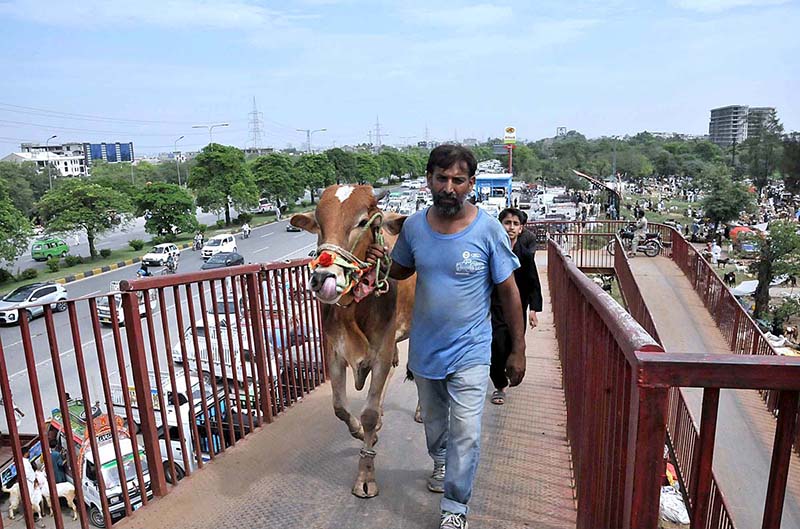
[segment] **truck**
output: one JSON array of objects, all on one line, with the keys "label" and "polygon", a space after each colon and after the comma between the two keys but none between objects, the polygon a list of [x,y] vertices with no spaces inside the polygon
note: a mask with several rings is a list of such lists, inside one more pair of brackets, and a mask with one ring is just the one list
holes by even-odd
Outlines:
[{"label": "truck", "polygon": [[[112,522],[125,516],[125,507],[123,499],[123,485],[120,481],[110,424],[113,420],[117,430],[125,483],[133,510],[138,509],[142,504],[143,490],[149,499],[153,496],[146,456],[143,450],[134,453],[132,441],[120,416],[103,414],[98,404],[91,407],[91,417],[98,446],[98,455],[94,454],[90,447],[89,430],[83,400],[70,398],[67,409],[73,436],[69,441],[64,425],[64,415],[59,408],[53,408],[51,418],[46,421],[47,443],[48,448],[51,441],[55,441],[55,448],[66,455],[68,443],[72,442],[78,457],[80,484],[76,484],[73,469],[66,468],[67,480],[77,486],[81,485],[91,524],[104,529],[105,521],[102,510],[101,493],[107,498]],[[43,444],[37,435],[21,435],[19,440],[30,449],[29,459],[34,466],[41,466]],[[3,486],[8,487],[16,478],[17,474],[13,459],[0,469]],[[141,461],[143,484],[138,481],[134,460],[137,456]],[[101,492],[98,481],[98,472],[102,473],[105,489]]]},{"label": "truck", "polygon": [[[160,381],[164,403],[167,426],[164,426],[154,374],[150,373],[151,393],[159,437],[160,454],[167,482],[174,483],[181,480],[186,474],[186,470],[183,451],[180,441],[179,427],[183,431],[190,471],[194,471],[198,465],[196,460],[209,461],[212,453],[218,453],[229,438],[228,412],[234,413],[234,434],[238,439],[241,431],[238,427],[242,415],[238,410],[247,409],[244,392],[242,388],[239,397],[242,402],[237,405],[235,395],[226,395],[222,385],[217,386],[216,400],[210,385],[205,386],[205,408],[208,413],[208,422],[204,411],[201,387],[202,380],[193,375],[189,377],[191,388],[191,406],[184,373],[180,372],[175,375],[177,395],[173,394],[169,374],[161,374]],[[113,385],[111,389],[113,406],[117,409],[124,410],[124,389],[119,385]],[[134,422],[138,425],[140,421],[138,405],[134,386],[128,386],[127,391],[129,396]],[[169,463],[167,433],[175,467],[175,476]],[[251,409],[255,406],[253,389],[249,387],[248,394],[251,399],[250,405]],[[243,421],[244,432],[249,433],[249,421]],[[218,402],[222,420],[216,421]],[[192,425],[192,420],[197,427],[197,440]],[[175,408],[175,395],[179,404],[178,409]],[[205,423],[209,422],[210,429],[206,429]],[[199,455],[195,450],[197,445],[200,449]]]},{"label": "truck", "polygon": [[511,206],[512,184],[512,175],[508,173],[493,174],[489,173],[475,175],[476,180],[474,188],[474,196],[477,204],[486,203],[496,207],[498,211]]},{"label": "truck", "polygon": [[[110,281],[110,294],[113,294],[113,298],[116,308],[116,317],[118,325],[124,326],[124,312],[122,308],[121,294],[119,288],[120,281]],[[100,323],[111,325],[113,323],[112,318],[111,308],[109,304],[109,299],[106,295],[97,299],[97,313]],[[139,315],[142,317],[146,314],[145,296],[145,292],[141,291],[137,291]],[[155,290],[151,290],[146,294],[149,297],[151,309],[155,311],[158,307],[158,298]]]}]

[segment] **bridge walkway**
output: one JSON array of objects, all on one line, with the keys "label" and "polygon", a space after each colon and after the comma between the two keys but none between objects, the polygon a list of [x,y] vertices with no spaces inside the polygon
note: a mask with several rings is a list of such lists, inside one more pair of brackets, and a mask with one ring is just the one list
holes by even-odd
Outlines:
[{"label": "bridge walkway", "polygon": [[[766,490],[776,423],[756,391],[724,390],[720,394],[719,411],[713,469],[738,527],[742,529],[761,527]],[[711,315],[685,275],[673,261],[665,257],[650,258],[637,257],[630,260],[631,268],[660,335],[665,350],[675,352],[732,353]],[[782,529],[800,529],[800,457],[793,452],[782,522]],[[683,388],[684,396],[697,425],[701,414],[702,389]]]},{"label": "bridge walkway", "polygon": [[[324,384],[292,409],[205,468],[182,481],[172,492],[114,526],[121,529],[171,527],[186,529],[261,528],[301,529],[350,528],[435,529],[438,525],[440,496],[426,490],[426,479],[433,465],[425,450],[423,427],[412,420],[417,397],[413,382],[404,382],[401,372],[397,371],[386,394],[384,421],[376,461],[379,496],[365,501],[350,494],[357,467],[359,443],[349,436],[344,425],[332,413],[330,384]],[[505,406],[494,406],[487,401],[483,422],[482,455],[471,506],[470,526],[483,529],[574,529],[576,521],[569,450],[566,438],[566,415],[557,346],[548,297],[544,251],[538,254],[545,301],[540,327],[527,333],[527,376],[522,385],[509,391]],[[364,402],[357,394],[351,400],[351,409],[358,409]],[[405,356],[405,344],[401,344],[401,356]],[[351,381],[347,391],[354,392]]]}]

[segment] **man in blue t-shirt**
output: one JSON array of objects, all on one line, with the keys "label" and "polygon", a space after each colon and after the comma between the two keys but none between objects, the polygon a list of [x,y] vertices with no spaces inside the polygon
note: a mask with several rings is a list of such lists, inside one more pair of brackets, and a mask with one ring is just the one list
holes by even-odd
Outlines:
[{"label": "man in blue t-shirt", "polygon": [[[418,274],[409,349],[409,368],[417,385],[429,453],[434,461],[434,470],[427,483],[430,491],[442,493],[440,529],[467,529],[466,517],[480,451],[481,417],[486,397],[491,351],[492,330],[489,312],[492,288],[496,285],[512,335],[512,346],[506,369],[512,386],[520,384],[525,372],[525,343],[520,299],[513,273],[520,263],[511,250],[508,237],[500,223],[467,201],[475,185],[476,159],[468,149],[454,145],[441,145],[431,152],[427,167],[427,183],[433,198],[433,206],[415,213],[406,220],[392,252],[391,278],[402,279]],[[368,253],[370,262],[383,256],[385,248],[373,245]]]}]

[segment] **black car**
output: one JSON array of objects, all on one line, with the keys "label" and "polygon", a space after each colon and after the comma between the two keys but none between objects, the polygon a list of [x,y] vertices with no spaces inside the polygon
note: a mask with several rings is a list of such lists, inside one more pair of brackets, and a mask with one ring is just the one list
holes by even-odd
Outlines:
[{"label": "black car", "polygon": [[231,266],[244,265],[244,258],[241,254],[234,252],[220,252],[211,257],[201,266],[201,270],[205,270],[221,268]]},{"label": "black car", "polygon": [[302,231],[301,228],[295,226],[290,223],[287,223],[285,230],[288,232],[298,232]]}]

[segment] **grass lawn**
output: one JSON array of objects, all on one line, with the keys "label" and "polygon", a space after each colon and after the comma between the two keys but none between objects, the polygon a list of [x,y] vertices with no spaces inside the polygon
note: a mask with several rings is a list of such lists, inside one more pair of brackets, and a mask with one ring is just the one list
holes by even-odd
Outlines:
[{"label": "grass lawn", "polygon": [[[66,267],[64,261],[59,262],[61,267],[58,271],[50,272],[48,268],[38,271],[37,277],[21,281],[8,281],[0,285],[3,294],[17,288],[31,283],[51,281],[131,259],[143,256],[153,244],[152,240],[146,240],[142,250],[133,250],[130,246],[113,250],[111,256],[105,258],[98,256],[94,261],[84,256],[84,263]],[[250,224],[252,228],[276,222],[274,213],[254,214]],[[233,225],[223,228],[217,228],[211,224],[205,232],[206,238],[221,233],[240,231],[239,225]],[[313,210],[315,206],[291,206],[281,218],[285,219],[295,213]],[[191,244],[194,234],[181,234],[173,242],[178,245]]]}]

